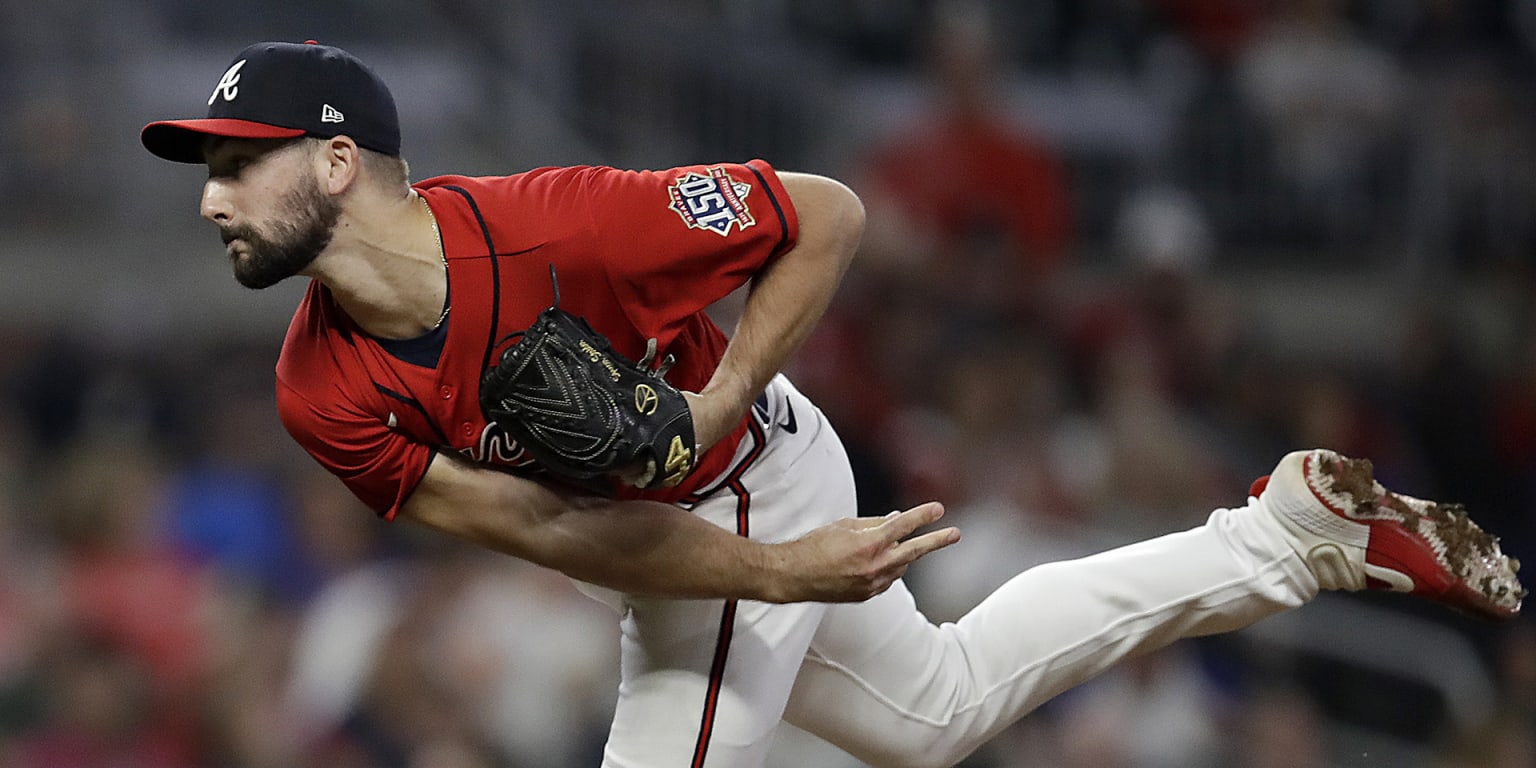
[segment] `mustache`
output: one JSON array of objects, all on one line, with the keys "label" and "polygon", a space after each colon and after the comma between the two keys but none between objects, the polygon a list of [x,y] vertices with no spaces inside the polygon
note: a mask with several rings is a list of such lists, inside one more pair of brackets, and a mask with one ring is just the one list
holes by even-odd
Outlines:
[{"label": "mustache", "polygon": [[250,227],[242,225],[236,225],[227,227],[220,227],[220,234],[223,244],[227,245],[236,239],[240,239],[250,241],[254,239],[255,233]]}]

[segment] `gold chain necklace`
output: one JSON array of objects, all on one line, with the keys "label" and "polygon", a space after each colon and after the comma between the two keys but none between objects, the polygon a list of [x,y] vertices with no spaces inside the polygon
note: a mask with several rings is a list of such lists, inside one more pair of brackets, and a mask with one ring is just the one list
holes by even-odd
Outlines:
[{"label": "gold chain necklace", "polygon": [[[444,272],[445,284],[447,279],[448,265],[446,258],[446,253],[438,223],[434,213],[422,194],[416,193],[428,213]],[[439,328],[447,318],[450,308],[446,285],[445,286],[445,299],[442,311],[432,329]]]}]

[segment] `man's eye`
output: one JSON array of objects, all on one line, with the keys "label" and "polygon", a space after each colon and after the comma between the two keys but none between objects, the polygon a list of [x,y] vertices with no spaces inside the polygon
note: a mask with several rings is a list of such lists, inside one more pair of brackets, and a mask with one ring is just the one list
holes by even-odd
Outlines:
[{"label": "man's eye", "polygon": [[220,162],[215,165],[210,165],[210,175],[221,177],[233,177],[238,175],[244,168],[250,164],[251,159],[243,157],[237,157]]}]

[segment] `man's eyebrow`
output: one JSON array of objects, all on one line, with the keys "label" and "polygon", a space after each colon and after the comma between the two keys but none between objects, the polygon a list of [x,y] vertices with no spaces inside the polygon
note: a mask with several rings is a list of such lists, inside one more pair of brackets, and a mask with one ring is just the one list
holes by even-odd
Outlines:
[{"label": "man's eyebrow", "polygon": [[285,148],[300,142],[304,137],[297,137],[273,139],[256,139],[239,137],[217,136],[209,136],[204,138],[203,149],[205,156],[211,155],[232,145],[239,151],[252,155],[265,155]]},{"label": "man's eyebrow", "polygon": [[205,159],[214,155],[230,143],[231,139],[229,137],[215,136],[208,136],[203,139],[201,148]]}]

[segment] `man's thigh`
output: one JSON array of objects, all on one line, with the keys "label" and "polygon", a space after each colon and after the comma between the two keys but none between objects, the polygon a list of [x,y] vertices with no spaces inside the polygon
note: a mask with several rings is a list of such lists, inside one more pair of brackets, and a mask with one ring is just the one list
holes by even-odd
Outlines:
[{"label": "man's thigh", "polygon": [[806,648],[826,607],[820,604],[771,605],[752,601],[670,601],[633,600],[622,624],[621,649],[622,683],[603,765],[615,768],[648,768],[652,766],[727,766],[747,768],[761,764],[784,709]]},{"label": "man's thigh", "polygon": [[[658,600],[632,597],[622,598],[621,681],[619,700],[603,764],[612,768],[664,766],[726,766],[748,768],[761,764],[810,643],[828,606],[821,604],[772,605],[746,600]],[[708,486],[708,496],[691,507],[696,515],[742,535],[765,541],[786,541],[835,519],[857,513],[851,469],[836,434],[816,407],[780,376],[754,410],[754,425],[738,452],[739,464]]]}]

